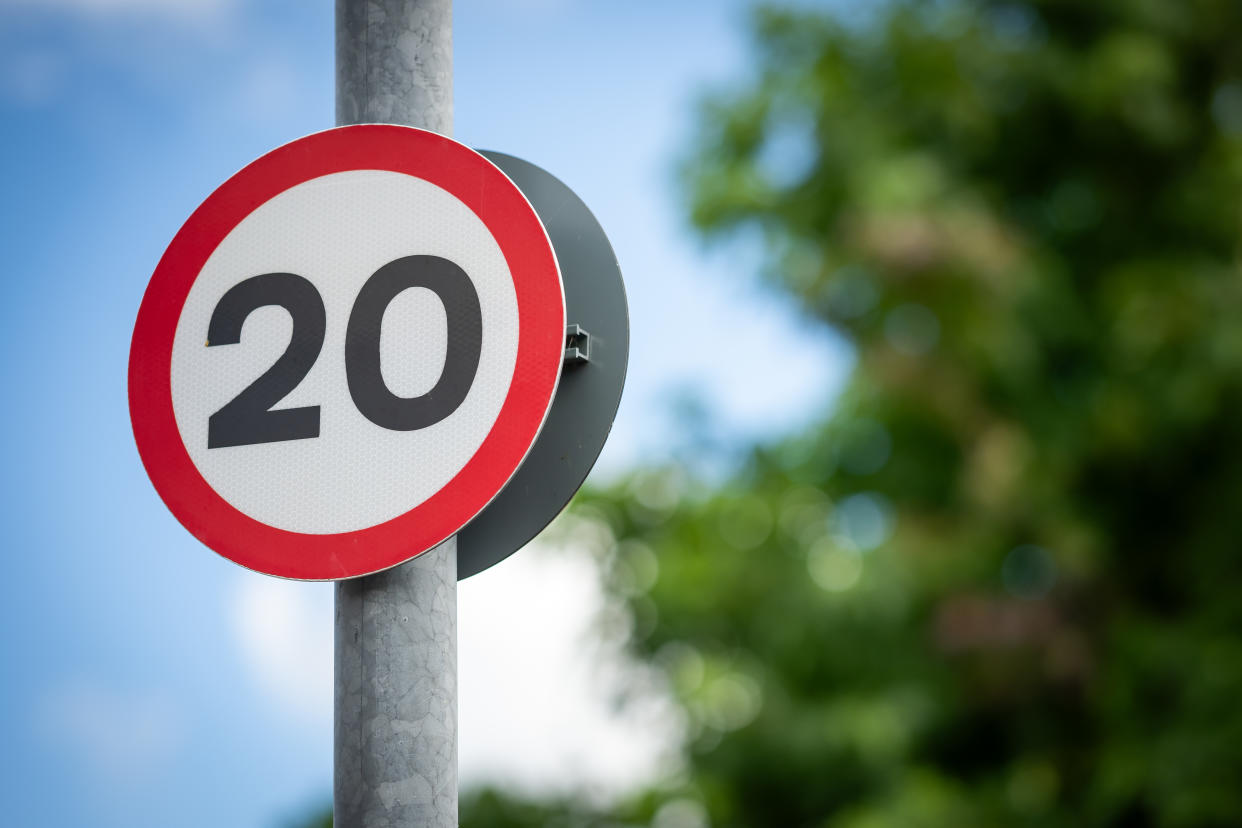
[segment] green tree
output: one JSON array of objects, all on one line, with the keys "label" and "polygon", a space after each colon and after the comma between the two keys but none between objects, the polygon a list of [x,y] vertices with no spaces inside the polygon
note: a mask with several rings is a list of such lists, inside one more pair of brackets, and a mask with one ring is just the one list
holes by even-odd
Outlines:
[{"label": "green tree", "polygon": [[1242,573],[1242,283],[1238,242],[1242,213],[1242,6],[1232,0],[1042,0],[1038,2],[895,2],[852,16],[767,11],[757,17],[758,73],[751,87],[710,102],[686,174],[694,223],[710,237],[758,236],[767,254],[766,279],[857,346],[857,373],[821,429],[756,450],[732,482],[707,496],[669,497],[677,472],[639,475],[628,494],[599,503],[621,542],[612,562],[619,591],[632,579],[628,557],[653,553],[660,577],[629,600],[641,624],[633,650],[667,669],[692,720],[685,791],[701,799],[714,825],[1242,825]]},{"label": "green tree", "polygon": [[482,794],[463,805],[463,825],[944,826],[1234,826],[1242,824],[1242,266],[1242,5],[1235,0],[910,0],[842,12],[764,10],[755,17],[757,68],[750,84],[710,100],[684,173],[693,223],[707,238],[757,240],[765,253],[764,279],[856,346],[857,371],[820,426],[753,450],[725,482],[704,483],[673,462],[579,501],[578,517],[604,523],[617,541],[601,562],[635,619],[630,649],[665,675],[687,719],[683,773],[606,815]]}]

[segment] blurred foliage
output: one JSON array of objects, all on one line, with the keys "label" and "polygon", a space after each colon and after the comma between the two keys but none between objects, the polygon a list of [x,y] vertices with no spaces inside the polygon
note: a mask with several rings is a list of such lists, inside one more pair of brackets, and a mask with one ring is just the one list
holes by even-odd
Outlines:
[{"label": "blurred foliage", "polygon": [[755,18],[758,63],[749,85],[710,100],[684,173],[694,225],[709,239],[760,241],[768,283],[856,345],[857,372],[819,427],[752,450],[736,475],[709,484],[673,462],[581,499],[577,515],[606,525],[615,541],[601,556],[611,589],[632,611],[631,651],[662,674],[686,716],[683,770],[607,815],[567,803],[536,805],[490,791],[463,800],[463,825],[831,826],[838,828],[933,826],[1242,826],[1242,434],[1242,4],[1234,0],[927,0],[815,11],[762,10]]}]

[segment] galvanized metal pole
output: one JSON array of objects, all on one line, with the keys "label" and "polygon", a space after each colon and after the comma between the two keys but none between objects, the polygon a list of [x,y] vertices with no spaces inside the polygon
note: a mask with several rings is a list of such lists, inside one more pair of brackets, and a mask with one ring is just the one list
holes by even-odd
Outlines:
[{"label": "galvanized metal pole", "polygon": [[[400,826],[454,826],[458,825],[456,622],[457,553],[456,537],[404,565],[376,575],[338,583],[335,591],[334,824],[339,828],[396,828]],[[336,118],[338,125],[373,122],[406,124],[452,135],[452,71],[451,0],[336,0]]]}]

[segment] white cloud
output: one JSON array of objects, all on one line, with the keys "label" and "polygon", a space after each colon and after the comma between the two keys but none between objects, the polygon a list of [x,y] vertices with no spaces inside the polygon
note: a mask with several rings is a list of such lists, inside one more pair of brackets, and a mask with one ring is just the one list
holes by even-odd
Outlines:
[{"label": "white cloud", "polygon": [[577,788],[605,796],[622,792],[653,776],[676,743],[672,714],[659,696],[651,692],[621,710],[612,702],[617,690],[635,677],[614,646],[602,645],[592,626],[605,602],[594,566],[586,557],[534,544],[501,564],[462,583],[459,595],[460,755],[462,784],[496,782],[536,791],[565,791]]},{"label": "white cloud", "polygon": [[247,572],[240,574],[230,610],[233,627],[247,664],[269,700],[297,722],[332,725],[333,662],[332,586],[285,581]]},{"label": "white cloud", "polygon": [[148,779],[174,757],[184,742],[186,725],[183,715],[168,695],[152,691],[126,692],[104,687],[94,681],[81,680],[53,689],[46,694],[37,720],[42,736],[52,746],[66,751],[85,764],[95,776],[113,784],[138,784]]},{"label": "white cloud", "polygon": [[[579,788],[605,795],[627,789],[653,774],[675,741],[667,706],[655,696],[620,713],[611,701],[616,689],[632,676],[617,654],[601,647],[591,627],[604,599],[594,567],[585,557],[534,544],[502,564],[462,583],[459,589],[459,716],[461,784],[496,782],[543,792]],[[249,668],[270,702],[295,722],[330,729],[332,718],[332,586],[283,581],[243,572],[231,605],[233,625]]]}]

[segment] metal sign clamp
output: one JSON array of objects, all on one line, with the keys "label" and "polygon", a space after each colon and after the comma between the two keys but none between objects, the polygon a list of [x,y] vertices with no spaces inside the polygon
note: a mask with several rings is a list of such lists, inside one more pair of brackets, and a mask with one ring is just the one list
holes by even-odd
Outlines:
[{"label": "metal sign clamp", "polygon": [[591,335],[577,323],[569,323],[566,328],[565,346],[563,361],[569,365],[576,365],[590,362]]}]

